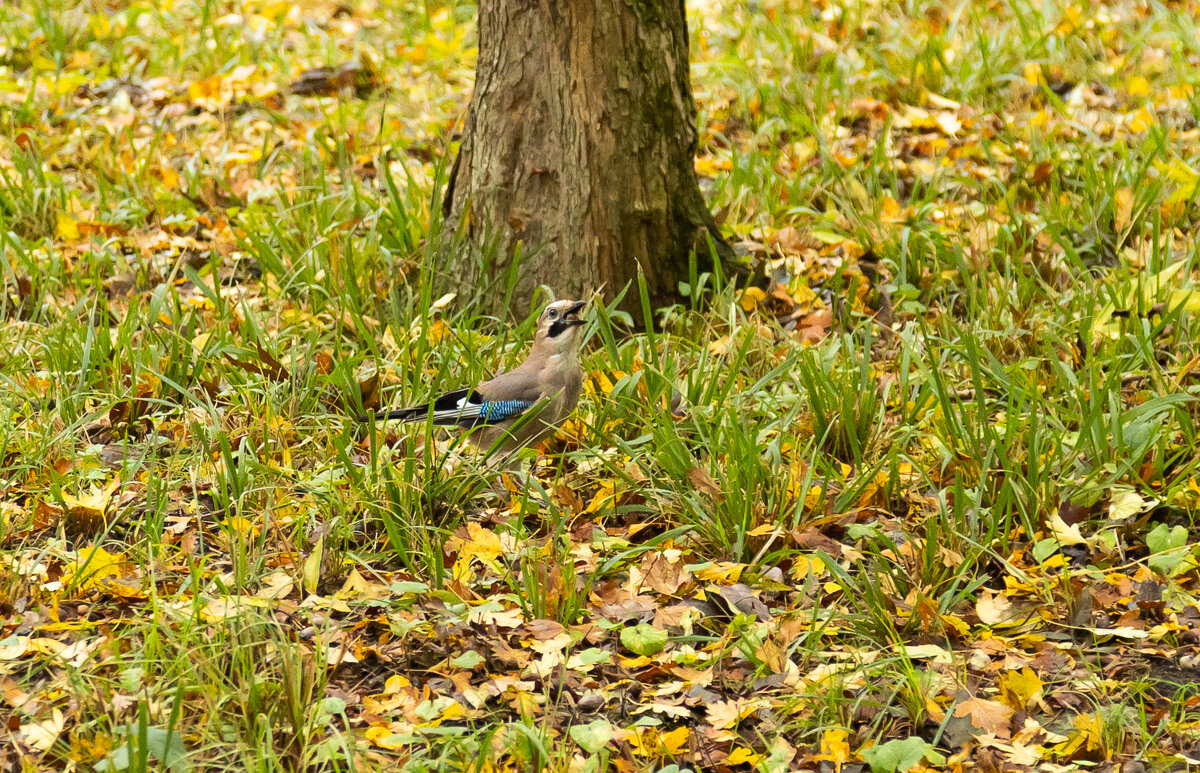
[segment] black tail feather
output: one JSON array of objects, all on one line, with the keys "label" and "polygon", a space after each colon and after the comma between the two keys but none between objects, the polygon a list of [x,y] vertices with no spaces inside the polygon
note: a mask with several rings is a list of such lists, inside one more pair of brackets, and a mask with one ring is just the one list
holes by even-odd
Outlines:
[{"label": "black tail feather", "polygon": [[372,414],[362,415],[358,417],[359,421],[366,422],[372,419],[379,421],[386,421],[395,420],[407,422],[424,419],[427,415],[427,410],[426,406],[413,406],[415,407],[388,411],[382,411]]}]

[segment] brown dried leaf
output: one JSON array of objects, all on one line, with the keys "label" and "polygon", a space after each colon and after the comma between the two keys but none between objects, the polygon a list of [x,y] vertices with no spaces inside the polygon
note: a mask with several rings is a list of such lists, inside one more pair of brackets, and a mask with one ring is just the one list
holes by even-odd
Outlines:
[{"label": "brown dried leaf", "polygon": [[715,588],[716,592],[708,594],[714,601],[720,599],[731,614],[741,613],[750,615],[761,621],[771,620],[772,616],[768,607],[754,595],[750,587],[740,582],[732,585]]},{"label": "brown dried leaf", "polygon": [[955,708],[954,717],[970,717],[971,724],[976,728],[1003,738],[1008,738],[1010,733],[1009,724],[1010,719],[1015,712],[1014,709],[1002,703],[977,697],[972,697],[960,702]]},{"label": "brown dried leaf", "polygon": [[826,337],[833,324],[833,314],[831,308],[824,308],[804,316],[801,320],[796,332],[801,342],[812,344],[818,343]]},{"label": "brown dried leaf", "polygon": [[640,569],[642,587],[648,587],[661,594],[672,595],[683,585],[691,580],[691,575],[684,568],[679,551],[675,550],[672,556],[665,552],[648,553],[643,558]]},{"label": "brown dried leaf", "polygon": [[975,608],[976,613],[983,624],[992,626],[1012,619],[1015,613],[1013,606],[1005,595],[996,593],[989,589],[985,589],[976,603]]},{"label": "brown dried leaf", "polygon": [[543,641],[551,639],[563,633],[566,629],[562,624],[556,621],[545,619],[535,619],[527,622],[524,626],[525,630],[535,639],[539,641]]},{"label": "brown dried leaf", "polygon": [[707,471],[699,467],[693,467],[688,473],[688,479],[699,491],[711,497],[719,503],[723,501],[724,493],[720,486],[711,476]]}]

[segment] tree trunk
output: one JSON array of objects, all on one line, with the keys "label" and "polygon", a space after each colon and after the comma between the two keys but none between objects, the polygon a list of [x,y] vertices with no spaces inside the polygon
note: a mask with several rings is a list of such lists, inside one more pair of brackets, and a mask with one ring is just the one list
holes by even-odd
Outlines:
[{"label": "tree trunk", "polygon": [[[696,250],[700,271],[711,267],[707,234],[715,240],[722,261],[732,262],[732,251],[722,239],[699,191],[693,164],[697,142],[696,110],[691,91],[684,0],[479,0],[479,51],[475,87],[443,203],[448,234],[464,230],[472,249],[456,251],[446,265],[447,281],[462,289],[512,277],[514,254],[522,255],[516,270],[512,309],[524,315],[539,284],[547,285],[558,298],[581,298],[598,289],[610,298],[643,271],[652,302],[659,306],[678,299],[677,282],[687,278],[689,252]],[[624,305],[633,312],[640,307],[634,287]]]}]

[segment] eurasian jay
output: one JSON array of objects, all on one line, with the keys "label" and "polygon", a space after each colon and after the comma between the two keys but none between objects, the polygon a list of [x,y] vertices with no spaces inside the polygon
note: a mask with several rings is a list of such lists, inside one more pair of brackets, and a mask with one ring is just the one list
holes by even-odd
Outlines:
[{"label": "eurasian jay", "polygon": [[470,388],[448,392],[425,404],[375,414],[376,419],[415,422],[431,419],[434,424],[456,426],[470,430],[470,440],[480,447],[506,454],[518,448],[536,443],[556,431],[574,409],[581,392],[583,375],[579,360],[580,327],[586,322],[577,316],[586,301],[561,300],[549,304],[540,315],[533,345],[527,358],[520,366]]}]

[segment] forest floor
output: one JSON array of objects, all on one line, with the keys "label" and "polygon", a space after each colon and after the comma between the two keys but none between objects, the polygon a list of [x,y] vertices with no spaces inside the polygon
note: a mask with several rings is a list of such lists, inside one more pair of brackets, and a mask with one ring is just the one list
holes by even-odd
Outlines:
[{"label": "forest floor", "polygon": [[1200,301],[1198,256],[1200,3],[701,1],[689,4],[701,142],[696,166],[713,209],[739,250],[767,264],[776,285],[741,292],[699,275],[650,333],[597,299],[588,311],[585,394],[572,420],[493,495],[494,470],[438,430],[356,423],[362,410],[414,402],[514,365],[525,354],[532,323],[480,317],[472,289],[434,298],[436,203],[472,84],[475,8],[429,2],[24,0],[0,5],[0,697],[0,770],[193,770],[956,771],[1177,771],[1200,760],[1200,550]]}]

